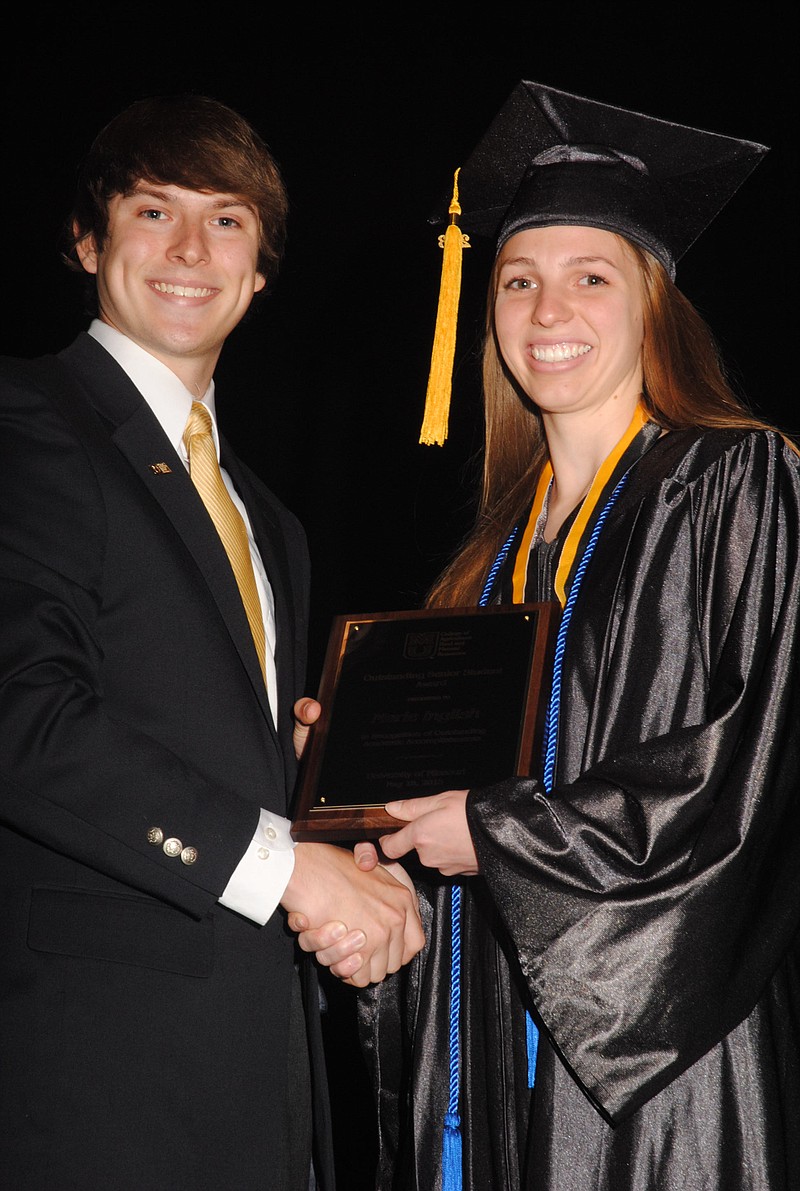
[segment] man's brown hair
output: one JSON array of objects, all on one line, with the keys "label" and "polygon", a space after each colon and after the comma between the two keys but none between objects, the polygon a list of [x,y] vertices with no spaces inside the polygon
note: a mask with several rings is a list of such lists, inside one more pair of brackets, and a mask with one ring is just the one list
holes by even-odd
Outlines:
[{"label": "man's brown hair", "polygon": [[256,270],[267,278],[268,284],[274,280],[284,249],[288,201],[280,170],[267,145],[243,117],[217,100],[197,94],[149,97],[136,102],[110,121],[95,139],[80,170],[72,213],[69,220],[65,258],[70,267],[80,268],[75,246],[91,234],[99,251],[107,236],[109,201],[116,195],[129,195],[139,181],[184,187],[192,190],[230,194],[251,203],[259,218],[259,252]]}]

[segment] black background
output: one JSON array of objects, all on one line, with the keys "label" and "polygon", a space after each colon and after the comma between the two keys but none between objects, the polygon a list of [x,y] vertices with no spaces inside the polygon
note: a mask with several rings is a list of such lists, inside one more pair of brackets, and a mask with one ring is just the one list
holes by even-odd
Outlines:
[{"label": "black background", "polygon": [[[0,353],[27,356],[60,349],[86,324],[77,281],[59,261],[59,237],[79,161],[99,126],[141,95],[192,91],[209,94],[239,110],[258,127],[283,167],[292,205],[287,256],[274,291],[231,337],[217,371],[219,421],[241,455],[304,521],[314,565],[311,692],[315,689],[332,614],[413,608],[470,523],[481,428],[477,367],[488,259],[484,249],[467,252],[450,438],[444,448],[418,446],[441,259],[427,216],[517,80],[526,78],[659,117],[765,143],[772,151],[678,268],[678,283],[715,329],[733,379],[759,413],[795,434],[800,430],[795,374],[797,253],[796,56],[790,49],[790,5],[762,5],[733,12],[723,6],[483,5],[474,14],[454,7],[351,6],[283,9],[234,3],[218,6],[141,5],[124,12],[86,3],[75,16],[18,7],[3,19],[3,165],[6,208],[4,317],[0,329]],[[333,1080],[343,1191],[367,1186],[373,1138],[356,1060],[344,1057],[353,1044],[349,989],[332,989],[328,1029],[337,1073]]]}]

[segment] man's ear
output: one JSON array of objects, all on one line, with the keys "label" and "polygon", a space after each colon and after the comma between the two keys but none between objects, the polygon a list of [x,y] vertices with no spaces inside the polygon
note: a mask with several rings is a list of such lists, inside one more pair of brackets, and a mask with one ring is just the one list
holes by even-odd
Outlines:
[{"label": "man's ear", "polygon": [[[91,274],[96,274],[98,267],[98,254],[93,233],[88,233],[76,241],[75,252],[84,270]],[[76,238],[80,233],[80,229],[77,224],[73,224],[73,231]]]}]

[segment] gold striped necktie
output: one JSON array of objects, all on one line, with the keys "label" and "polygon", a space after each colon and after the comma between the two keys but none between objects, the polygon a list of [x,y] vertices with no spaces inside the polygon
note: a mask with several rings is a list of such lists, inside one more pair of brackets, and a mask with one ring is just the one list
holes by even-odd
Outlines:
[{"label": "gold striped necktie", "polygon": [[190,475],[216,528],[232,566],[250,627],[262,673],[266,684],[265,652],[266,648],[263,617],[254,575],[246,526],[225,485],[220,470],[213,438],[211,416],[207,408],[201,402],[193,402],[183,437],[189,460]]}]

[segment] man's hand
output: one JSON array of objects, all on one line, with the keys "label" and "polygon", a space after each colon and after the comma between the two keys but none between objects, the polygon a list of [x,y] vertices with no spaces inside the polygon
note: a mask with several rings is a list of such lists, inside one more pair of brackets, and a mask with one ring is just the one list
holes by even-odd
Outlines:
[{"label": "man's hand", "polygon": [[[444,876],[475,875],[480,870],[466,816],[467,790],[444,792],[436,795],[409,799],[388,803],[385,808],[390,815],[409,824],[396,832],[381,837],[380,846],[385,856],[396,860],[414,849],[425,866],[438,869]],[[368,850],[361,850],[358,862],[363,871],[372,862]]]},{"label": "man's hand", "polygon": [[300,945],[304,950],[315,952],[318,960],[346,982],[361,987],[380,980],[406,963],[421,949],[425,941],[413,885],[400,866],[377,866],[369,872],[356,867],[352,854],[343,848],[321,843],[299,843],[295,849],[295,867],[281,903],[289,913],[289,925],[300,934]]},{"label": "man's hand", "polygon": [[319,702],[309,697],[303,697],[295,702],[293,710],[295,719],[293,734],[293,743],[296,757],[299,761],[303,753],[309,733],[310,726],[316,722],[321,712],[321,706]]}]

